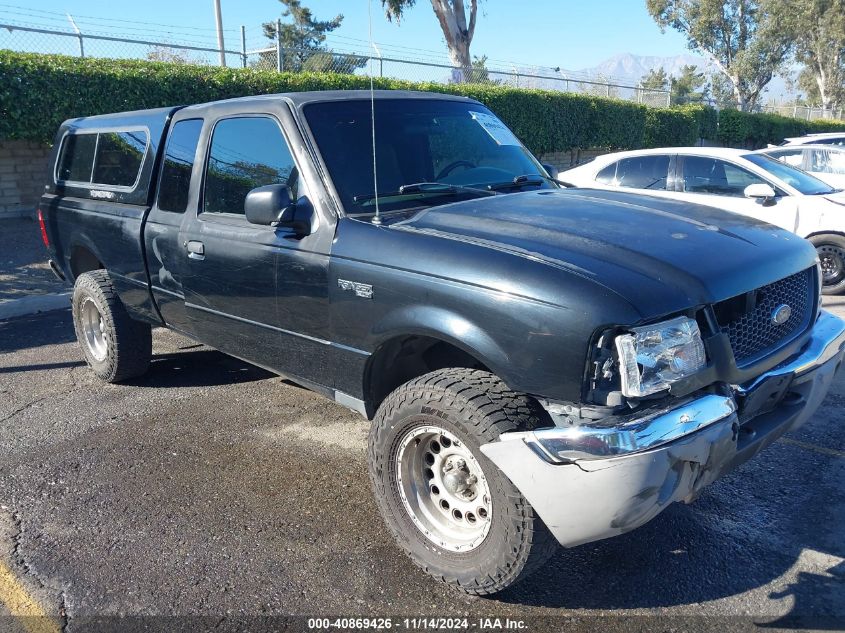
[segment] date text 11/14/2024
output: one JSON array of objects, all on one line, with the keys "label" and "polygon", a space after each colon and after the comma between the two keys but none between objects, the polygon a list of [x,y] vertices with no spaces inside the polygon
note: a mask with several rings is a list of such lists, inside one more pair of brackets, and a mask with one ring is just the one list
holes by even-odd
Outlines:
[{"label": "date text 11/14/2024", "polygon": [[394,629],[417,630],[466,630],[473,629],[482,631],[503,630],[527,630],[527,623],[520,619],[483,617],[472,619],[465,617],[454,618],[440,617],[414,617],[406,618],[370,617],[356,617],[342,618],[309,618],[307,625],[309,630],[353,629],[364,630],[383,630]]}]

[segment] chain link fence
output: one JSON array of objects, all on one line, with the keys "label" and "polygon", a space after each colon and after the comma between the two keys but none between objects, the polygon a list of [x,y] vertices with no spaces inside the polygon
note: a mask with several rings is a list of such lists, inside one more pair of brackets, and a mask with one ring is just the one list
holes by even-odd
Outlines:
[{"label": "chain link fence", "polygon": [[[304,50],[284,48],[275,45],[247,48],[246,28],[241,27],[239,35],[230,31],[227,36],[228,42],[236,41],[238,46],[227,45],[222,55],[226,66],[297,72],[331,72],[390,78],[417,82],[486,84],[587,94],[629,100],[650,106],[667,106],[671,103],[669,91],[647,89],[603,77],[593,77],[580,73],[544,67],[478,63],[466,68],[456,67],[444,61],[429,59],[416,59],[399,55],[382,55],[377,48],[372,52],[350,45],[348,50]],[[98,32],[85,32],[75,27],[65,30],[7,21],[0,21],[0,48],[26,52],[50,53],[86,57],[151,60],[187,64],[221,65],[221,52],[207,41],[170,41],[142,34],[136,37]]]},{"label": "chain link fence", "polygon": [[827,109],[819,107],[806,106],[802,105],[767,105],[762,108],[762,112],[778,114],[784,116],[809,120],[826,119],[845,120],[845,110],[841,109]]}]

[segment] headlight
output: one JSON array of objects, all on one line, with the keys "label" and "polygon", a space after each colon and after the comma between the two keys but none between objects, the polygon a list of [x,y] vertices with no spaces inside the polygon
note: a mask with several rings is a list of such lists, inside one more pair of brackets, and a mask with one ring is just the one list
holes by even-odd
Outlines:
[{"label": "headlight", "polygon": [[641,397],[667,389],[672,383],[695,373],[706,365],[706,356],[699,328],[695,320],[684,317],[679,317],[669,321],[631,329],[630,333],[618,336],[615,341],[619,357],[622,392],[626,397]]}]

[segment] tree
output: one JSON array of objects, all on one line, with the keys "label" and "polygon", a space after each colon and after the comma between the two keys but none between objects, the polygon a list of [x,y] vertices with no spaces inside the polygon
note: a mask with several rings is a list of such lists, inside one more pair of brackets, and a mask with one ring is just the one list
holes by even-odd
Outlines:
[{"label": "tree", "polygon": [[700,103],[709,99],[709,90],[705,73],[697,71],[696,65],[684,65],[679,76],[672,81],[671,86],[671,103],[676,104]]},{"label": "tree", "polygon": [[487,54],[480,57],[473,55],[472,62],[471,74],[467,76],[463,77],[463,71],[453,71],[454,73],[462,75],[462,78],[469,82],[479,84],[493,84],[498,85],[503,81],[491,79],[489,74],[490,72],[486,65],[488,58]]},{"label": "tree", "polygon": [[717,109],[738,108],[738,103],[735,97],[733,86],[729,79],[720,73],[715,73],[710,76],[710,90],[712,93],[712,99]]},{"label": "tree", "polygon": [[[279,0],[285,7],[282,18],[292,18],[291,22],[281,23],[281,29],[277,34],[277,23],[269,22],[262,25],[265,36],[269,39],[280,42],[283,49],[282,70],[295,72],[306,71],[318,71],[350,73],[366,64],[367,58],[335,53],[324,45],[327,34],[337,29],[342,24],[344,16],[340,14],[330,20],[320,21],[315,19],[310,9],[302,5],[300,0]],[[263,65],[276,64],[275,53],[263,53],[259,63]]]},{"label": "tree", "polygon": [[648,11],[662,28],[671,27],[687,36],[689,48],[700,52],[711,60],[719,71],[730,83],[734,99],[740,110],[752,110],[758,102],[764,89],[789,56],[793,47],[791,22],[795,9],[787,6],[791,2],[780,0],[646,0]]},{"label": "tree", "polygon": [[165,45],[151,46],[147,54],[147,60],[177,64],[194,64],[199,63],[196,59],[189,55],[185,49],[180,49]]},{"label": "tree", "polygon": [[640,88],[646,90],[663,91],[667,90],[669,82],[669,77],[664,68],[660,67],[659,69],[651,69],[640,81]]},{"label": "tree", "polygon": [[[801,10],[795,12],[795,27],[796,60],[804,66],[798,78],[798,84],[805,92],[809,101],[826,109],[840,107],[845,103],[845,0],[806,0],[802,3]],[[795,0],[779,0],[788,4]]]},{"label": "tree", "polygon": [[[464,0],[431,0],[432,7],[439,22],[447,44],[449,55],[453,65],[461,70],[464,80],[472,76],[472,59],[470,53],[470,47],[475,31],[477,12],[477,0],[469,0],[468,6],[469,20],[467,20],[467,8]],[[382,4],[385,10],[388,20],[400,21],[404,11],[414,6],[417,0],[382,0]]]}]

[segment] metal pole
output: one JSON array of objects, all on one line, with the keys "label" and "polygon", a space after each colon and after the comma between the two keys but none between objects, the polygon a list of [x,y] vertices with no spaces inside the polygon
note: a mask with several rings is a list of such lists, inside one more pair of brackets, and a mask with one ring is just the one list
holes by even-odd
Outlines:
[{"label": "metal pole", "polygon": [[220,0],[214,0],[215,19],[216,23],[217,37],[219,53],[219,62],[221,67],[226,67],[226,59],[224,41],[222,22],[222,16]]},{"label": "metal pole", "polygon": [[277,71],[281,72],[283,68],[282,50],[281,35],[281,20],[277,18],[276,27],[276,42],[277,64]]},{"label": "metal pole", "polygon": [[241,27],[242,62],[243,68],[247,68],[246,38],[245,31],[245,27],[243,24]]},{"label": "metal pole", "polygon": [[83,35],[70,14],[67,14],[67,17],[71,24],[78,38],[79,44],[80,53],[80,57],[85,58],[84,50]]}]

